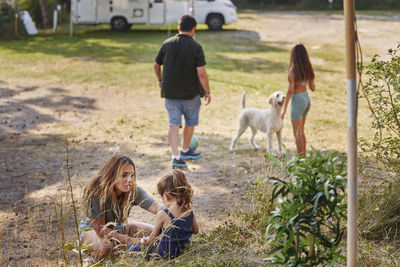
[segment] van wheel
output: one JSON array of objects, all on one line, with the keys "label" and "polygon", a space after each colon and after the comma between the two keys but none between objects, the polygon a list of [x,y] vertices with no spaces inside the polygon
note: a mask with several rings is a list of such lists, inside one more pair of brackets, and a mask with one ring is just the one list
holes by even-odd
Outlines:
[{"label": "van wheel", "polygon": [[112,30],[117,31],[125,31],[129,29],[131,25],[129,24],[128,24],[127,20],[123,17],[115,17],[111,20],[111,24]]},{"label": "van wheel", "polygon": [[209,30],[221,30],[224,23],[224,19],[222,15],[218,14],[209,14],[207,18],[206,23],[208,26]]}]

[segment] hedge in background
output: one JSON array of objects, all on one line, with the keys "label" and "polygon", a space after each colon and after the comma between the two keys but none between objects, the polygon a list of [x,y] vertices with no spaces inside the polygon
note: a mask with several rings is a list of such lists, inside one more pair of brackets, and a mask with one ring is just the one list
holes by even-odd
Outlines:
[{"label": "hedge in background", "polygon": [[[10,0],[0,0],[0,37],[6,37],[13,36],[15,33],[15,14],[17,14],[18,10],[15,2]],[[22,22],[18,19],[18,30],[19,34],[25,34],[25,33]]]},{"label": "hedge in background", "polygon": [[[271,9],[285,9],[308,10],[329,10],[327,9],[342,10],[343,8],[343,0],[334,0],[330,7],[328,0],[231,0],[240,8],[251,8],[261,7]],[[400,0],[355,0],[355,5],[357,10],[385,10],[400,9]]]},{"label": "hedge in background", "polygon": [[[45,28],[43,22],[42,10],[40,5],[40,1],[38,0],[16,0],[21,10],[27,10],[30,14],[33,20],[38,28]],[[49,13],[49,17],[50,23],[52,20],[53,12],[51,11],[54,6],[58,4],[59,0],[44,0],[47,4],[47,12]]]}]

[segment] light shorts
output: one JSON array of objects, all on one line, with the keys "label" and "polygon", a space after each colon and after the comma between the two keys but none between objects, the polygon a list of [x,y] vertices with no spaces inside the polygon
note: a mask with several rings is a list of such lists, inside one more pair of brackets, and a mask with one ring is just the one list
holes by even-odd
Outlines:
[{"label": "light shorts", "polygon": [[307,92],[304,92],[300,93],[296,93],[292,95],[291,104],[291,120],[302,120],[307,114],[310,108],[311,104],[311,102],[309,96]]},{"label": "light shorts", "polygon": [[201,105],[201,99],[200,95],[198,95],[192,99],[188,100],[180,99],[170,99],[166,98],[165,103],[166,108],[168,112],[169,118],[169,126],[181,126],[182,124],[181,118],[183,114],[185,121],[185,126],[197,126],[198,124],[200,107]]},{"label": "light shorts", "polygon": [[[93,230],[93,226],[90,223],[90,219],[88,218],[86,219],[81,221],[81,222],[78,228],[79,232],[80,240],[81,243],[82,241],[83,235],[88,231]],[[114,227],[113,228],[114,231],[121,233],[123,228],[127,225],[125,224],[120,224],[122,225],[117,225]]]}]

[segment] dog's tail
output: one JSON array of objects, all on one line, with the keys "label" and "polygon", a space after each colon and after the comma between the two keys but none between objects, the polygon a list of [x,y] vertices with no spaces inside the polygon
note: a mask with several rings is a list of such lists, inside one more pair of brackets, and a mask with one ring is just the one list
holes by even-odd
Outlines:
[{"label": "dog's tail", "polygon": [[245,103],[245,97],[247,92],[245,91],[244,90],[241,101],[242,107],[242,109],[246,108]]}]

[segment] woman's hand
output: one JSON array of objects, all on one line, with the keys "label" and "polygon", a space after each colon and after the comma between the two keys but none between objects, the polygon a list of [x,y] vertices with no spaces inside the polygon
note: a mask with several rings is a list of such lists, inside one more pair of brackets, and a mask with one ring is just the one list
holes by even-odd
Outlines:
[{"label": "woman's hand", "polygon": [[283,120],[285,115],[285,111],[282,111],[280,115],[282,120]]},{"label": "woman's hand", "polygon": [[312,91],[313,91],[314,93],[315,89],[314,79],[313,79],[309,82],[309,86],[311,90]]}]

